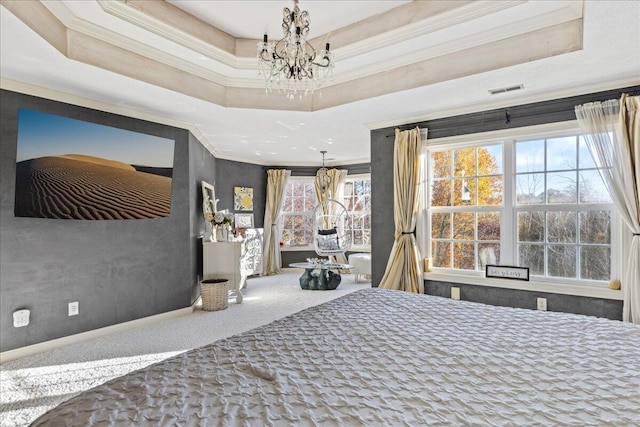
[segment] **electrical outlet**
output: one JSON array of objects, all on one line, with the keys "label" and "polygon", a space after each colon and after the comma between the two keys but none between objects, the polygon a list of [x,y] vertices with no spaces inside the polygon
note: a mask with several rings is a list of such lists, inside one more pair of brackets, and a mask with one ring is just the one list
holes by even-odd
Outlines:
[{"label": "electrical outlet", "polygon": [[458,300],[460,300],[460,288],[458,287],[451,287],[451,299]]},{"label": "electrical outlet", "polygon": [[545,298],[537,298],[537,310],[547,311],[547,299]]},{"label": "electrical outlet", "polygon": [[77,302],[70,302],[68,305],[68,316],[72,316],[80,314],[79,313],[79,302],[75,301]]},{"label": "electrical outlet", "polygon": [[26,309],[20,309],[22,310],[18,310],[13,313],[13,320],[14,320],[13,324],[15,328],[27,326],[29,324],[30,310]]}]

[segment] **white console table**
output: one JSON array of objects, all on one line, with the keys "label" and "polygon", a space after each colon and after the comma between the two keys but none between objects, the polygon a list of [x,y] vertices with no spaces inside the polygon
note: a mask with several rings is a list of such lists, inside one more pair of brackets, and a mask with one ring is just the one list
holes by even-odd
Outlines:
[{"label": "white console table", "polygon": [[235,296],[237,303],[241,303],[243,299],[241,292],[246,276],[242,274],[241,268],[242,248],[243,242],[211,242],[203,241],[203,279],[223,278],[229,280],[230,295]]}]

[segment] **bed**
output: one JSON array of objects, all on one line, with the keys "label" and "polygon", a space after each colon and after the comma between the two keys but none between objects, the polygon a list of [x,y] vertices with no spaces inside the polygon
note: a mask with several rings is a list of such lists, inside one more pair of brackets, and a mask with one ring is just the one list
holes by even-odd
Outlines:
[{"label": "bed", "polygon": [[500,307],[374,288],[361,290],[232,337],[184,353],[113,380],[71,398],[34,421],[33,426],[161,425],[165,426],[421,426],[425,425],[448,426],[632,426],[640,423],[640,326],[586,316]]}]

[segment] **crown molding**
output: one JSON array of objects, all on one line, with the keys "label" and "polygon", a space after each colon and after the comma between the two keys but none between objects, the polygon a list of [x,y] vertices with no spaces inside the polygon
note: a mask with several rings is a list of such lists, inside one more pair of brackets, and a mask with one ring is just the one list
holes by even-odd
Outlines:
[{"label": "crown molding", "polygon": [[527,104],[577,96],[589,93],[601,92],[618,88],[640,85],[640,77],[630,77],[609,82],[556,90],[542,93],[505,98],[500,95],[495,95],[501,98],[494,101],[489,101],[473,105],[434,112],[431,112],[419,115],[383,121],[365,123],[364,126],[370,130],[374,130],[398,126],[403,126],[426,121],[480,112],[483,111],[510,107]]},{"label": "crown molding", "polygon": [[192,123],[174,119],[142,111],[84,97],[41,86],[39,86],[0,77],[0,89],[7,90],[69,104],[92,109],[157,123],[188,130],[192,133],[205,148],[213,155],[217,158],[221,158],[215,150],[211,143],[200,130],[197,126]]}]

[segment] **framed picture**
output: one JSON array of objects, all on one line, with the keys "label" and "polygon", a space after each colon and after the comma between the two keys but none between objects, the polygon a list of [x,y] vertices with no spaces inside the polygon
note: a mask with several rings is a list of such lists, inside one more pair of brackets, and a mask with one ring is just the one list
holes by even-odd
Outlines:
[{"label": "framed picture", "polygon": [[505,279],[511,279],[529,281],[529,268],[527,267],[506,266],[492,265],[486,265],[486,277],[489,277]]},{"label": "framed picture", "polygon": [[253,211],[253,187],[243,187],[235,186],[234,189],[234,211]]},{"label": "framed picture", "polygon": [[236,228],[253,228],[254,224],[253,215],[252,213],[247,214],[237,213],[234,216],[235,229]]}]

